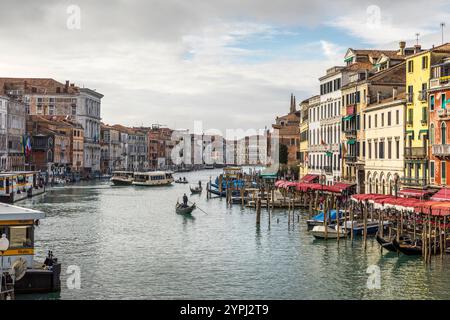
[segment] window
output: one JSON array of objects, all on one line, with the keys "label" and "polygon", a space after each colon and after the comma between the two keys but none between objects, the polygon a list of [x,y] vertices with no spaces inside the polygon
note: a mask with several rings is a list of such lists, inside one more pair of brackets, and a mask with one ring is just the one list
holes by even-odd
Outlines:
[{"label": "window", "polygon": [[441,144],[446,144],[446,139],[447,135],[446,130],[446,126],[445,122],[442,122],[441,125]]},{"label": "window", "polygon": [[382,113],[381,116],[381,126],[384,127],[384,113]]},{"label": "window", "polygon": [[423,58],[422,56],[422,69],[427,69],[428,67],[428,56],[424,56]]},{"label": "window", "polygon": [[413,108],[409,108],[408,111],[408,124],[412,125],[413,123]]},{"label": "window", "polygon": [[32,226],[15,226],[9,228],[9,234],[10,248],[32,248],[33,246],[32,231]]},{"label": "window", "polygon": [[430,127],[430,144],[432,145],[434,144],[435,136],[435,131],[434,124],[431,124]]},{"label": "window", "polygon": [[426,123],[427,121],[427,107],[423,107],[422,110],[422,123]]},{"label": "window", "polygon": [[384,159],[384,141],[380,141],[379,144],[379,157],[380,159]]},{"label": "window", "polygon": [[399,122],[399,110],[396,110],[396,123],[398,126]]},{"label": "window", "polygon": [[444,93],[442,94],[441,95],[441,108],[444,109],[446,108],[446,94]]},{"label": "window", "polygon": [[362,156],[365,157],[366,156],[366,152],[365,147],[366,149],[366,144],[364,140],[362,143]]},{"label": "window", "polygon": [[446,184],[446,163],[447,162],[443,161],[441,163],[441,184]]},{"label": "window", "polygon": [[372,151],[371,146],[372,148],[371,144],[372,146],[371,142],[368,142],[368,159],[371,159]]},{"label": "window", "polygon": [[435,163],[434,161],[430,161],[430,176],[433,180],[435,177]]},{"label": "window", "polygon": [[435,102],[435,98],[434,95],[430,95],[430,111],[434,111]]},{"label": "window", "polygon": [[399,159],[400,157],[400,141],[398,140],[396,140],[396,158]]},{"label": "window", "polygon": [[374,123],[375,121],[374,125],[375,129],[377,126],[377,122],[378,116],[379,115],[375,114],[375,118]]},{"label": "window", "polygon": [[388,159],[391,159],[392,157],[392,149],[391,151],[392,145],[392,141],[389,140],[388,143]]},{"label": "window", "polygon": [[375,147],[374,152],[374,158],[377,159],[378,155],[378,143],[376,140],[374,143],[374,149]]},{"label": "window", "polygon": [[413,62],[414,62],[413,60],[409,60],[408,63],[408,72],[411,73],[413,72],[413,68],[414,66]]},{"label": "window", "polygon": [[366,114],[364,114],[363,121],[363,128],[365,131],[366,127]]},{"label": "window", "polygon": [[390,126],[391,126],[391,112],[388,112],[387,115],[387,125]]},{"label": "window", "polygon": [[371,116],[369,116],[368,119],[368,127],[370,130],[371,126]]}]

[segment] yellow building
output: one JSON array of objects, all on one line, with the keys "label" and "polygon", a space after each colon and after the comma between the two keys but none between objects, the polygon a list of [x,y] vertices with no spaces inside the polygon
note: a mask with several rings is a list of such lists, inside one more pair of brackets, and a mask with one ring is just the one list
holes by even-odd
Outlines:
[{"label": "yellow building", "polygon": [[309,123],[309,111],[311,107],[315,107],[320,104],[320,95],[317,95],[304,100],[300,104],[300,132],[299,161],[299,179],[303,178],[304,176],[308,174],[308,153],[309,141],[308,137]]},{"label": "yellow building", "polygon": [[450,53],[450,44],[449,43],[427,50],[421,50],[420,46],[415,46],[415,54],[407,57],[406,62],[406,99],[407,105],[406,109],[405,148],[404,152],[405,160],[405,170],[402,182],[404,186],[422,188],[426,188],[429,183],[427,148],[428,140],[428,102],[427,96],[428,84],[431,77],[431,66]]}]

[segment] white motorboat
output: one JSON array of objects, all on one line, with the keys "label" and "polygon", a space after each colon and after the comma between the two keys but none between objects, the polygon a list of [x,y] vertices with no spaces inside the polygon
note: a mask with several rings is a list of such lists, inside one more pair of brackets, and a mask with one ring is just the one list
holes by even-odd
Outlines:
[{"label": "white motorboat", "polygon": [[333,227],[329,226],[326,227],[322,225],[318,226],[314,226],[314,227],[311,232],[314,237],[318,239],[334,239],[338,238],[338,234],[341,239],[342,238],[346,237],[347,233],[346,235],[345,229],[344,231],[341,226],[338,233],[337,228],[337,226]]},{"label": "white motorboat", "polygon": [[134,178],[132,183],[133,185],[144,186],[156,186],[169,185],[173,183],[174,181],[173,177],[171,172],[159,171],[153,171],[149,172],[138,172],[134,174]]}]

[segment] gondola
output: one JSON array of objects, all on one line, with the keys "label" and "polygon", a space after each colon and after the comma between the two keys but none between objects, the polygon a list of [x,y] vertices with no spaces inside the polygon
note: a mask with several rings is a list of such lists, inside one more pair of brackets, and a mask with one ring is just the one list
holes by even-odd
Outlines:
[{"label": "gondola", "polygon": [[190,206],[185,206],[182,204],[177,203],[176,206],[176,213],[179,214],[191,214],[192,212],[196,207],[195,203],[194,203]]},{"label": "gondola", "polygon": [[182,184],[186,184],[189,182],[186,180],[176,180],[173,182]]},{"label": "gondola", "polygon": [[200,194],[202,191],[202,187],[198,187],[194,188],[190,187],[190,190],[192,194]]},{"label": "gondola", "polygon": [[[391,252],[397,252],[397,250],[395,246],[393,244],[393,240],[396,239],[396,236],[392,236],[390,240],[385,238],[381,237],[377,231],[376,238],[377,242],[385,249]],[[400,237],[400,243],[405,244],[411,244],[412,242],[409,236],[403,235],[401,236]]]},{"label": "gondola", "polygon": [[403,243],[399,243],[395,237],[392,242],[392,243],[396,250],[406,255],[422,255],[422,242],[419,240],[414,241],[416,242],[411,241],[407,241]]}]

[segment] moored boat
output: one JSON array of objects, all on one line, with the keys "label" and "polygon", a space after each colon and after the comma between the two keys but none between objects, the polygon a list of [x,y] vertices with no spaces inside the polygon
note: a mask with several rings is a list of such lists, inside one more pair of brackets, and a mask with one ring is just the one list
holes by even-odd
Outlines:
[{"label": "moored boat", "polygon": [[[397,250],[393,243],[393,241],[396,237],[396,235],[390,237],[392,238],[388,239],[390,238],[381,237],[381,236],[378,231],[376,234],[376,239],[382,248],[387,250],[391,252],[397,252]],[[400,237],[400,243],[411,243],[411,240],[409,236],[405,235],[401,236]]]},{"label": "moored boat", "polygon": [[314,237],[318,239],[337,239],[339,234],[340,239],[341,238],[346,237],[347,233],[341,228],[339,228],[339,232],[338,232],[336,227],[326,226],[326,227],[322,225],[317,225],[315,226],[314,226],[311,232]]},{"label": "moored boat", "polygon": [[[320,226],[324,224],[324,220],[325,216],[322,210],[318,215],[314,216],[313,218],[306,221],[307,223],[308,231],[310,231],[316,226]],[[328,224],[336,223],[337,219],[336,210],[333,209],[328,212],[327,221]],[[339,218],[342,219],[344,213],[345,212],[340,210],[339,213]]]},{"label": "moored boat", "polygon": [[392,243],[396,250],[406,255],[422,255],[422,242],[423,241],[419,240],[404,242],[398,242],[396,238],[397,237],[395,237],[392,242]]},{"label": "moored boat", "polygon": [[177,203],[176,206],[176,213],[179,214],[191,214],[192,212],[196,207],[195,203],[194,203],[190,206],[186,206],[183,204]]},{"label": "moored boat", "polygon": [[126,185],[130,185],[133,183],[134,173],[135,172],[129,171],[115,171],[114,170],[113,175],[110,180],[114,185],[121,186]]},{"label": "moored boat", "polygon": [[153,171],[149,172],[137,172],[134,174],[134,178],[132,183],[133,185],[142,186],[156,186],[171,185],[174,180],[171,172],[159,171]]}]

